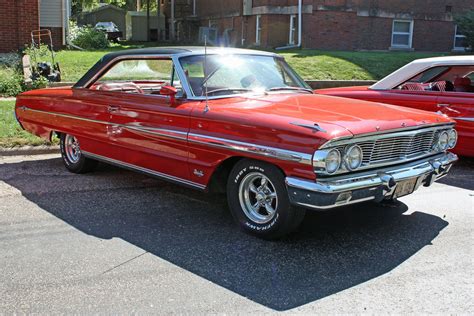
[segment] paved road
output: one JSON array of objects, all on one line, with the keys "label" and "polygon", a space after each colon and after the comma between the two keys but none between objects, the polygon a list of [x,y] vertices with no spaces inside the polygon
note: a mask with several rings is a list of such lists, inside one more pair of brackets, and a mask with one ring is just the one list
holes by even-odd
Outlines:
[{"label": "paved road", "polygon": [[234,225],[223,198],[219,196],[209,196],[127,171],[103,165],[94,174],[74,175],[66,172],[56,154],[45,156],[0,158],[0,313],[60,312],[155,313],[169,314],[198,313],[272,313],[280,311],[294,313],[404,313],[411,312],[474,313],[473,247],[474,233],[474,161],[457,164],[452,175],[430,188],[424,188],[393,206],[368,204],[340,209],[332,212],[308,214],[300,231],[283,241],[273,242],[262,241],[241,233]]}]

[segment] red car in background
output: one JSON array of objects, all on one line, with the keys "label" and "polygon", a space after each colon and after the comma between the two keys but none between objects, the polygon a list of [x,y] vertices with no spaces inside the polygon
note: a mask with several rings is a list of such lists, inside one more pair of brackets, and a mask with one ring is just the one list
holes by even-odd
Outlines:
[{"label": "red car in background", "polygon": [[467,56],[455,56],[431,58],[415,60],[384,78],[371,86],[333,88],[316,90],[315,92],[320,94],[379,102],[441,113],[455,120],[457,124],[456,129],[459,134],[459,140],[453,151],[460,155],[474,157],[474,55]]}]

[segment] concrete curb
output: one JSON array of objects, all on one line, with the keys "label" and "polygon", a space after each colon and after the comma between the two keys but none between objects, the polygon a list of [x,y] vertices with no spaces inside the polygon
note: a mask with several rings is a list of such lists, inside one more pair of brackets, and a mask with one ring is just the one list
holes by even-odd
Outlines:
[{"label": "concrete curb", "polygon": [[8,148],[0,148],[0,157],[5,156],[28,155],[37,155],[46,154],[59,153],[59,146],[55,145],[53,146],[49,146],[43,145],[45,146],[27,146]]}]

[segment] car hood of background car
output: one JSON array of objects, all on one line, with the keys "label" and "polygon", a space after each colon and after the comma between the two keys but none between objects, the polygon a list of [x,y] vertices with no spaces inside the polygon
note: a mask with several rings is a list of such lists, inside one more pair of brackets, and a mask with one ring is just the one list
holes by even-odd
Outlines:
[{"label": "car hood of background car", "polygon": [[379,103],[321,95],[286,93],[282,94],[277,93],[260,96],[251,96],[243,98],[237,97],[232,103],[227,99],[222,99],[218,101],[219,106],[212,108],[211,112],[221,112],[241,119],[245,118],[255,121],[265,121],[269,124],[296,124],[312,126],[316,124],[333,137],[348,136],[348,131],[354,135],[412,127],[435,124],[452,123],[450,119],[439,114]]}]

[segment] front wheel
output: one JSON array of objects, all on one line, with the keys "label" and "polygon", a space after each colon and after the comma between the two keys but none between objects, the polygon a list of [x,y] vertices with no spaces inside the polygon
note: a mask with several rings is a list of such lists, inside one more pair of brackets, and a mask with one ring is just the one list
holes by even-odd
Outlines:
[{"label": "front wheel", "polygon": [[80,149],[80,145],[78,140],[75,136],[68,134],[61,134],[60,139],[60,149],[63,162],[65,166],[70,172],[79,174],[89,172],[93,170],[97,166],[97,161],[89,158],[84,157]]},{"label": "front wheel", "polygon": [[293,207],[290,203],[284,180],[285,176],[277,167],[263,162],[244,159],[237,163],[232,170],[229,176],[227,186],[227,196],[230,209],[233,216],[243,230],[258,237],[266,239],[276,239],[285,236],[297,228],[303,219],[305,214],[304,210]]}]

